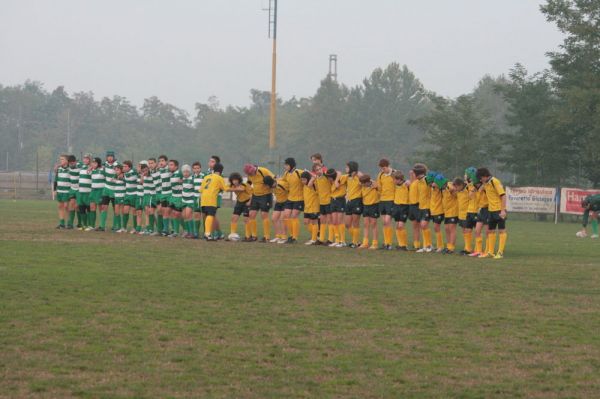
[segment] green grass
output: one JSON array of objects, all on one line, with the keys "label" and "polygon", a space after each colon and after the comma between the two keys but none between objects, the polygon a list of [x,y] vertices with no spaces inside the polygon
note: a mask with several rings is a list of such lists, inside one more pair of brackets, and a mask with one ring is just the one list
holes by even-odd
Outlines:
[{"label": "green grass", "polygon": [[56,230],[54,203],[0,201],[0,397],[82,397],[86,398],[165,397],[357,397],[506,397],[600,397],[600,241],[575,239],[576,225],[510,221],[506,259],[499,261],[449,256],[297,246],[192,241]]}]

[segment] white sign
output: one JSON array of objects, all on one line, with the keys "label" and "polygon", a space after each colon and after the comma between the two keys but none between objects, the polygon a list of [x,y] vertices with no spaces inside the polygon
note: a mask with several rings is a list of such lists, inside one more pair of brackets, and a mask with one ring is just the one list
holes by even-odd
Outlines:
[{"label": "white sign", "polygon": [[560,212],[562,213],[579,215],[583,215],[583,210],[581,207],[581,201],[586,197],[590,195],[596,194],[600,194],[600,190],[587,189],[567,188],[561,188],[561,197]]},{"label": "white sign", "polygon": [[556,207],[556,188],[538,187],[506,187],[507,205],[507,211],[512,212],[537,213],[547,213],[551,214],[555,213]]}]

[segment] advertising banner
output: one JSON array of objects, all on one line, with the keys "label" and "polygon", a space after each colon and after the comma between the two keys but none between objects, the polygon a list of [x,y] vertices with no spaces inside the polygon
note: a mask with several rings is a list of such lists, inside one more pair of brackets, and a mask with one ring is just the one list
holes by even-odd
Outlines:
[{"label": "advertising banner", "polygon": [[507,211],[512,212],[537,213],[542,213],[555,214],[557,197],[556,199],[557,189],[555,188],[539,187],[506,187],[507,203]]},{"label": "advertising banner", "polygon": [[583,215],[583,210],[581,207],[581,201],[587,196],[600,193],[600,190],[585,189],[567,188],[562,188],[561,191],[560,212],[567,214]]}]

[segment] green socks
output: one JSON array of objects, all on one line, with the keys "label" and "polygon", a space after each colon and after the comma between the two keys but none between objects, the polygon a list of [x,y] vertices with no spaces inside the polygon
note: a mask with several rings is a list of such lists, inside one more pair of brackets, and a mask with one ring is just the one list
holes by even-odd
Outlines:
[{"label": "green socks", "polygon": [[173,229],[175,234],[179,234],[179,230],[180,222],[179,218],[173,218],[172,221]]},{"label": "green socks", "polygon": [[127,227],[129,219],[129,213],[127,213],[122,215],[123,223],[123,228],[126,229],[127,229]]},{"label": "green socks", "polygon": [[133,221],[133,227],[137,232],[138,230],[137,215],[134,214]]},{"label": "green socks", "polygon": [[156,215],[153,214],[149,215],[149,226],[148,224],[147,229],[148,231],[152,231],[154,230],[155,216]]},{"label": "green socks", "polygon": [[91,211],[87,214],[88,218],[88,226],[93,227],[91,228],[95,227],[96,213],[96,211]]},{"label": "green socks", "polygon": [[591,223],[592,231],[593,235],[598,235],[599,233],[599,227],[598,220],[592,220]]},{"label": "green socks", "polygon": [[163,224],[162,222],[163,228],[163,233],[169,233],[169,218],[164,218],[163,216]]},{"label": "green socks", "polygon": [[100,218],[100,228],[105,228],[106,224],[107,215],[107,211],[101,211]]},{"label": "green socks", "polygon": [[65,226],[65,221],[64,219],[60,219],[59,224],[61,226]]},{"label": "green socks", "polygon": [[193,222],[194,228],[194,233],[195,235],[199,235],[199,231],[201,223],[201,220],[196,220]]},{"label": "green socks", "polygon": [[74,221],[75,217],[75,211],[69,211],[69,212],[68,226],[73,226]]}]

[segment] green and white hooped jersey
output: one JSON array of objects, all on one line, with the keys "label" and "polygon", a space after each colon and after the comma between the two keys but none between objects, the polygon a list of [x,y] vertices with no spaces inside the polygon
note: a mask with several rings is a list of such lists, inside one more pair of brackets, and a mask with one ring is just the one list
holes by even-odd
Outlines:
[{"label": "green and white hooped jersey", "polygon": [[171,174],[168,169],[167,167],[163,168],[159,168],[161,180],[161,194],[164,195],[170,195],[171,193]]},{"label": "green and white hooped jersey", "polygon": [[206,175],[202,172],[201,171],[198,175],[194,174],[193,177],[193,183],[194,197],[196,198],[200,198],[200,188],[204,178]]},{"label": "green and white hooped jersey", "polygon": [[106,190],[114,191],[115,189],[115,183],[116,175],[115,171],[114,166],[119,165],[117,161],[115,160],[111,165],[107,162],[104,163],[105,186]]},{"label": "green and white hooped jersey", "polygon": [[77,162],[77,163],[75,167],[69,167],[69,171],[71,186],[71,190],[76,191],[78,191],[79,177],[80,170],[83,166],[81,162]]},{"label": "green and white hooped jersey", "polygon": [[93,190],[102,189],[105,187],[105,177],[103,168],[96,168],[98,169],[94,169],[91,173],[91,187]]},{"label": "green and white hooped jersey", "polygon": [[154,177],[151,175],[147,175],[149,176],[144,176],[143,189],[143,194],[146,195],[155,195],[156,193]]},{"label": "green and white hooped jersey", "polygon": [[78,187],[80,193],[90,193],[92,189],[92,171],[88,170],[86,166],[84,164],[83,166],[80,170],[79,175]]},{"label": "green and white hooped jersey", "polygon": [[139,198],[143,197],[144,193],[143,185],[141,181],[141,178],[138,174],[136,181],[137,179],[136,186],[137,194],[138,198]]},{"label": "green and white hooped jersey", "polygon": [[183,189],[182,194],[183,198],[183,202],[187,204],[193,204],[194,202],[195,197],[194,188],[194,178],[195,177],[191,176],[183,179],[182,187]]},{"label": "green and white hooped jersey", "polygon": [[125,173],[124,176],[125,183],[126,189],[126,195],[129,196],[136,196],[137,194],[137,180],[138,176],[136,172],[137,171],[131,170],[130,171]]},{"label": "green and white hooped jersey", "polygon": [[125,180],[119,179],[115,177],[113,180],[113,185],[114,197],[117,198],[125,198],[126,186]]},{"label": "green and white hooped jersey", "polygon": [[154,169],[156,170],[151,171],[151,175],[154,186],[155,194],[161,194],[161,174],[159,169]]},{"label": "green and white hooped jersey", "polygon": [[182,192],[183,188],[182,186],[183,176],[180,170],[177,170],[171,174],[170,181],[171,190],[171,194],[173,198],[181,198],[182,196]]},{"label": "green and white hooped jersey", "polygon": [[70,170],[68,166],[63,168],[59,166],[57,170],[56,181],[57,185],[56,192],[59,194],[68,194],[71,187]]}]

